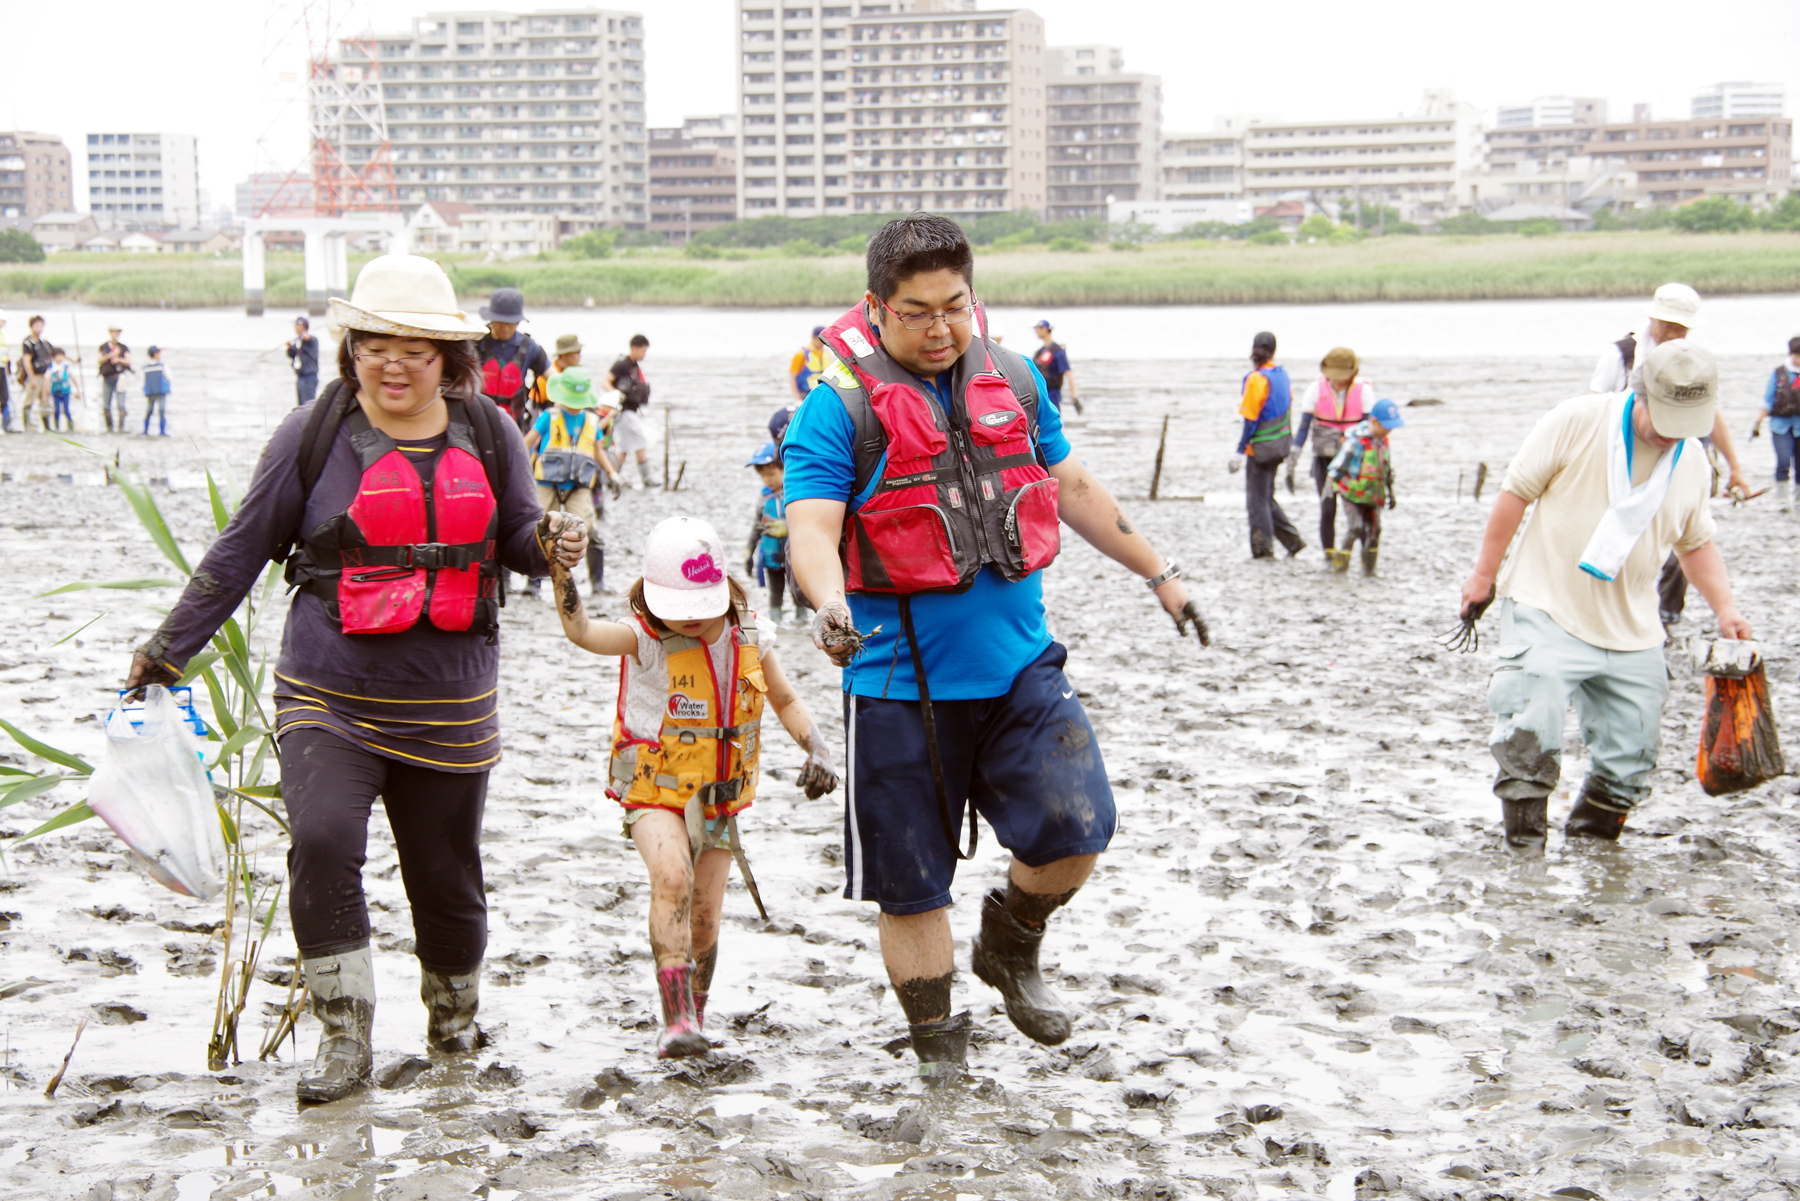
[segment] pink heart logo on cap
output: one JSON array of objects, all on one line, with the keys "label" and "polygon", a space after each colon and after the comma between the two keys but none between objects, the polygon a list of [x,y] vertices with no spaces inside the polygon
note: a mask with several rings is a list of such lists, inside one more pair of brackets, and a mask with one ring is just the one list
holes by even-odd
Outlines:
[{"label": "pink heart logo on cap", "polygon": [[723,579],[723,575],[709,551],[683,562],[681,570],[684,578],[693,583],[706,585],[717,584]]}]

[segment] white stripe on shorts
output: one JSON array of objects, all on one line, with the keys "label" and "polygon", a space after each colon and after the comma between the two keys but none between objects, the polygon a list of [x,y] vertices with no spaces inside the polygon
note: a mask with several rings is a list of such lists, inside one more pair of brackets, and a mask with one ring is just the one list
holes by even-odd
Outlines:
[{"label": "white stripe on shorts", "polygon": [[846,810],[850,847],[846,848],[850,856],[851,870],[849,885],[852,899],[862,899],[865,857],[858,827],[856,797],[856,698],[851,696],[846,733],[847,741],[847,765],[845,781]]}]

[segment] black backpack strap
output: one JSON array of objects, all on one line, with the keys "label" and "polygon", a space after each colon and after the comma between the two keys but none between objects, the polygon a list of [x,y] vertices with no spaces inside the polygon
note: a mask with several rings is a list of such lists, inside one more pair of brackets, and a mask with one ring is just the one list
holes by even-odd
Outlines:
[{"label": "black backpack strap", "polygon": [[470,428],[472,437],[497,500],[505,494],[510,476],[511,459],[505,439],[502,423],[510,423],[490,397],[477,392],[473,397],[447,396],[452,421],[462,421]]},{"label": "black backpack strap", "polygon": [[1619,350],[1624,368],[1628,375],[1633,370],[1637,345],[1635,334],[1628,334],[1623,338],[1614,343]]},{"label": "black backpack strap", "polygon": [[347,387],[341,378],[330,382],[320,396],[310,404],[310,409],[303,431],[296,464],[301,482],[303,499],[309,497],[328,459],[339,428],[356,402],[354,390]]}]

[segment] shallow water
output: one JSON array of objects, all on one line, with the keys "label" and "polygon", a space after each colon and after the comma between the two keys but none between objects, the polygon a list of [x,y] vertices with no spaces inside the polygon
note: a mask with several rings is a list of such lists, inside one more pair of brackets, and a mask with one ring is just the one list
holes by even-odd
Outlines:
[{"label": "shallow water", "polygon": [[[1617,848],[1553,843],[1547,859],[1523,863],[1500,851],[1483,696],[1490,658],[1440,648],[1484,513],[1468,496],[1479,461],[1498,474],[1533,417],[1572,393],[1631,307],[1568,301],[1514,327],[1490,322],[1474,349],[1364,355],[1370,379],[1412,407],[1394,445],[1400,487],[1376,579],[1323,575],[1315,550],[1287,563],[1247,562],[1239,478],[1226,473],[1240,327],[1363,346],[1403,305],[1292,312],[1229,310],[1121,310],[1093,316],[1083,338],[1136,347],[1186,335],[1190,358],[1078,359],[1089,413],[1068,418],[1071,437],[1159,546],[1183,559],[1217,636],[1210,652],[1180,641],[1136,581],[1077,542],[1047,576],[1050,616],[1099,733],[1122,812],[1119,838],[1045,944],[1053,979],[1083,1015],[1063,1048],[1028,1044],[966,972],[956,990],[978,1021],[971,1083],[952,1097],[921,1099],[908,1062],[880,1050],[905,1027],[880,971],[872,908],[841,900],[841,801],[796,794],[797,751],[779,739],[745,833],[773,922],[765,927],[734,883],[713,1007],[722,1050],[702,1066],[657,1064],[642,869],[599,790],[616,667],[567,649],[551,610],[516,599],[503,615],[506,760],[494,774],[485,847],[493,928],[482,1016],[495,1044],[470,1064],[431,1062],[407,1085],[296,1113],[292,1060],[202,1072],[214,979],[190,967],[217,944],[165,927],[218,916],[133,872],[104,828],[85,825],[10,853],[0,878],[0,983],[47,981],[0,1000],[8,1075],[0,1072],[0,1192],[19,1197],[878,1197],[1534,1197],[1577,1186],[1605,1198],[1774,1197],[1799,1174],[1793,926],[1800,897],[1791,780],[1731,798],[1707,798],[1690,779],[1701,687],[1678,659],[1653,796]],[[1,439],[0,715],[75,751],[98,750],[97,712],[167,593],[37,595],[69,579],[147,576],[162,570],[119,495],[98,485],[95,457],[39,435]],[[743,460],[762,432],[793,330],[811,315],[654,312],[584,316],[614,341],[643,322],[686,491],[626,494],[604,529],[614,581],[630,580],[643,534],[662,515],[694,512],[741,538],[756,492]],[[242,482],[287,402],[282,364],[224,340],[256,324],[231,314],[136,313],[125,323],[193,322],[176,356],[175,438],[82,438],[157,485],[179,538],[198,551],[209,529],[201,466],[227,465]],[[1741,604],[1767,640],[1777,714],[1800,706],[1793,612],[1796,523],[1764,501],[1717,513]],[[375,822],[366,874],[379,953],[378,1066],[424,1055],[405,901],[385,826]],[[779,653],[839,747],[836,671],[787,630]],[[981,889],[1002,878],[1005,855],[989,840],[960,877],[952,923],[964,964]],[[1731,421],[1742,430],[1769,363],[1766,339],[1723,358]],[[146,1015],[126,1025],[90,1023],[56,1102],[41,1097],[82,1013],[120,1003]],[[755,353],[678,355],[702,323],[767,335]],[[57,793],[0,814],[0,832],[18,833],[75,798]],[[1163,500],[1142,501],[1163,414],[1173,414]],[[284,987],[257,985],[244,1038],[252,1044]],[[1317,538],[1312,502],[1281,494],[1310,544]],[[1770,474],[1764,441],[1745,449],[1754,476]],[[281,922],[267,964],[292,953]],[[1800,306],[1765,297],[1767,323]],[[1089,316],[1062,314],[1072,345]]]}]

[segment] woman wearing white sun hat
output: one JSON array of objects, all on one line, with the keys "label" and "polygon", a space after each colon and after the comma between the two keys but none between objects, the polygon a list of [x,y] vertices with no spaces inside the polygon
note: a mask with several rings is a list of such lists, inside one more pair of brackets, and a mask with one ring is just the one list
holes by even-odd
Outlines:
[{"label": "woman wearing white sun hat", "polygon": [[288,857],[290,911],[312,1009],[323,1028],[317,1059],[296,1087],[302,1103],[337,1100],[366,1085],[371,1070],[374,976],[361,874],[370,811],[380,795],[392,829],[413,917],[432,1049],[455,1054],[475,1051],[478,974],[486,943],[486,914],[479,846],[488,772],[501,755],[496,708],[498,568],[544,574],[546,545],[563,561],[579,562],[586,539],[579,529],[544,523],[518,429],[480,395],[471,344],[486,328],[460,311],[449,277],[429,258],[388,254],[363,267],[351,299],[331,302],[339,375],[316,401],[295,410],[271,437],[242,506],[207,554],[169,619],[133,656],[128,686],[171,682],[228,617],[270,561],[287,556],[287,579],[296,588],[276,672],[275,696],[283,794],[293,838]]}]

